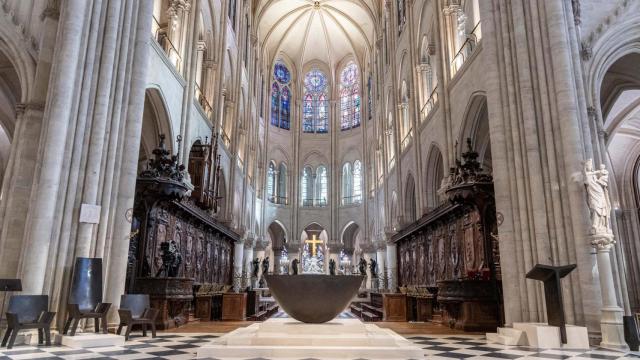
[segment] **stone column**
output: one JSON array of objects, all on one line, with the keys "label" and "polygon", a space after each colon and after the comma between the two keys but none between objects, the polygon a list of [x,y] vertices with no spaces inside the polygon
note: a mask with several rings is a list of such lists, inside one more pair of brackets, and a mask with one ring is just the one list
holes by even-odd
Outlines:
[{"label": "stone column", "polygon": [[376,246],[376,250],[377,272],[377,279],[378,285],[376,286],[380,289],[385,289],[387,281],[386,280],[386,273],[385,269],[386,265],[386,247],[384,243],[378,243]]},{"label": "stone column", "polygon": [[629,349],[625,341],[623,319],[624,312],[617,302],[611,262],[611,251],[615,243],[615,241],[612,234],[597,234],[591,236],[591,243],[597,252],[597,262],[602,298],[601,320],[600,322],[602,338],[601,347],[625,351]]},{"label": "stone column", "polygon": [[252,263],[254,251],[254,240],[251,234],[245,242],[244,247],[243,261],[244,265],[244,273],[243,288],[246,288],[247,286],[252,287],[251,281],[252,267]]},{"label": "stone column", "polygon": [[56,50],[56,60],[53,65],[51,82],[45,115],[46,128],[41,142],[46,151],[42,152],[37,187],[33,191],[32,209],[24,246],[21,257],[20,274],[25,294],[43,294],[47,265],[50,254],[50,245],[57,201],[61,178],[64,158],[61,154],[65,153],[74,99],[72,95],[80,74],[82,54],[82,45],[88,23],[86,19],[90,3],[84,0],[68,0],[60,25],[62,29]]},{"label": "stone column", "polygon": [[112,304],[112,320],[115,315],[115,310],[119,305],[120,295],[124,293],[127,267],[131,224],[127,219],[127,212],[132,209],[135,193],[135,188],[143,117],[145,90],[147,77],[150,31],[152,18],[153,0],[143,0],[139,2],[135,38],[135,46],[130,88],[125,128],[122,141],[123,153],[119,176],[115,190],[117,194],[115,198],[116,205],[114,213],[114,228],[108,262],[106,266],[105,289],[105,299]]},{"label": "stone column", "polygon": [[[259,259],[263,259],[265,256],[265,248],[266,246],[265,241],[263,236],[260,236],[256,237],[256,243],[254,249],[254,257]],[[262,268],[260,265],[258,271],[258,276],[255,280],[257,283],[262,275]],[[258,284],[254,284],[255,287]]]},{"label": "stone column", "polygon": [[[118,121],[108,116],[112,99],[112,89],[115,78],[114,73],[115,65],[125,65],[116,63],[116,57],[118,50],[118,38],[122,33],[125,26],[122,22],[120,7],[121,3],[117,1],[109,1],[100,58],[101,63],[99,72],[93,112],[85,172],[84,184],[82,194],[82,204],[93,206],[100,203],[99,197],[100,183],[104,180],[103,165],[103,157],[105,153],[105,142],[112,136],[117,136],[107,131],[110,127],[109,121]],[[87,257],[91,254],[90,250],[94,247],[93,241],[94,233],[94,222],[79,222],[74,256],[79,257]],[[109,210],[100,208],[101,213]],[[123,67],[117,67],[122,71]]]},{"label": "stone column", "polygon": [[234,244],[234,250],[233,273],[233,292],[240,292],[242,289],[243,269],[244,259],[244,241],[240,240]]},{"label": "stone column", "polygon": [[386,245],[386,249],[387,271],[386,275],[387,281],[387,288],[391,291],[396,292],[398,284],[397,283],[397,247],[395,243],[387,242]]}]

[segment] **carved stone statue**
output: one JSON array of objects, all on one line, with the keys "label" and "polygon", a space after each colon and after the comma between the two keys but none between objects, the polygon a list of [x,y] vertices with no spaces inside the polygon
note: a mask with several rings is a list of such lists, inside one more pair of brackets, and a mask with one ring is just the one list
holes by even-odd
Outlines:
[{"label": "carved stone statue", "polygon": [[253,278],[257,278],[258,277],[260,261],[259,258],[255,258],[252,262],[252,276]]},{"label": "carved stone statue", "polygon": [[584,183],[587,194],[587,203],[590,210],[591,218],[591,234],[612,234],[610,222],[611,205],[608,190],[608,172],[603,163],[598,171],[593,169],[593,160],[590,159],[585,162],[583,174],[584,176]]},{"label": "carved stone statue", "polygon": [[299,262],[297,258],[294,258],[291,263],[292,273],[292,275],[298,275],[298,268]]},{"label": "carved stone statue", "polygon": [[336,263],[334,259],[330,259],[329,262],[329,271],[332,276],[336,275]]},{"label": "carved stone statue", "polygon": [[158,277],[163,274],[166,277],[177,277],[179,270],[180,266],[182,263],[182,257],[177,248],[176,241],[166,242],[166,241],[160,244],[160,248],[162,252],[161,258],[162,260],[162,264],[156,275]]},{"label": "carved stone statue", "polygon": [[264,275],[268,274],[269,266],[269,258],[268,256],[264,258],[262,262],[262,274]]},{"label": "carved stone statue", "polygon": [[377,278],[378,276],[377,261],[372,258],[370,261],[369,266],[371,274],[371,278]]},{"label": "carved stone statue", "polygon": [[364,258],[360,258],[358,266],[359,273],[362,275],[366,275],[366,271],[367,263],[365,259]]}]

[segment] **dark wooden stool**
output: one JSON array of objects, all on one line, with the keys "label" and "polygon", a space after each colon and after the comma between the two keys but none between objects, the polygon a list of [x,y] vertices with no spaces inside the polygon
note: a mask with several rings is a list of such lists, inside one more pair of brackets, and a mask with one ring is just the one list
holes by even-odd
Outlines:
[{"label": "dark wooden stool", "polygon": [[38,329],[38,343],[43,345],[43,337],[47,346],[51,346],[51,340],[50,329],[51,323],[56,313],[48,311],[48,295],[15,295],[10,298],[8,311],[6,312],[8,326],[2,341],[2,346],[7,346],[8,350],[12,348],[15,342],[17,335],[20,330],[33,329]]},{"label": "dark wooden stool", "polygon": [[142,328],[143,336],[146,336],[147,326],[151,326],[152,338],[156,338],[156,327],[155,322],[159,311],[155,309],[150,308],[150,300],[148,295],[142,294],[121,295],[121,306],[118,311],[120,319],[120,323],[117,330],[118,335],[121,333],[123,325],[127,327],[125,334],[125,339],[128,340],[130,335],[131,330],[134,325],[141,325]]}]

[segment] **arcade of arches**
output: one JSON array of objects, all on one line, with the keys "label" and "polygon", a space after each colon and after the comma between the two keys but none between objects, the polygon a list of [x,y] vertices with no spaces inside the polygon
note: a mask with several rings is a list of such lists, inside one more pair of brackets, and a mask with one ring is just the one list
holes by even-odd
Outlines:
[{"label": "arcade of arches", "polygon": [[[462,331],[490,331],[519,322],[544,322],[548,318],[543,286],[525,276],[536,264],[577,266],[561,283],[566,323],[587,327],[592,341],[624,349],[624,327],[640,309],[640,0],[385,0],[138,0],[9,0],[0,9],[0,278],[21,278],[23,294],[48,294],[57,329],[64,323],[74,262],[77,257],[102,258],[104,301],[112,304],[109,321],[115,323],[121,294],[143,291],[145,281],[169,270],[162,261],[172,247],[180,257],[174,272],[197,286],[207,284],[231,292],[256,287],[263,272],[289,273],[310,246],[322,248],[324,272],[335,262],[339,274],[360,273],[359,262],[367,261],[362,294],[393,293],[435,299],[426,316],[407,300],[406,320],[434,319]],[[595,203],[583,170],[588,159],[594,163],[607,203]],[[607,244],[595,240],[593,218],[606,220]],[[183,307],[192,317],[196,301]],[[176,314],[165,314],[174,323],[182,321]],[[447,302],[450,291],[462,297]]]}]

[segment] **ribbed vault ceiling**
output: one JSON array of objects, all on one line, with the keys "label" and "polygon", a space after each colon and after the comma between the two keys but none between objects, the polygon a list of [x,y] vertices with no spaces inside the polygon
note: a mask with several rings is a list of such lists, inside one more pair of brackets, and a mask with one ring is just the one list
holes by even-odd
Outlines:
[{"label": "ribbed vault ceiling", "polygon": [[362,60],[367,51],[371,48],[374,41],[374,26],[375,0],[261,0],[258,10],[258,26],[259,38],[271,61],[280,53],[284,53],[299,66],[313,60],[324,62],[333,68],[348,55],[354,55],[358,60]]}]

